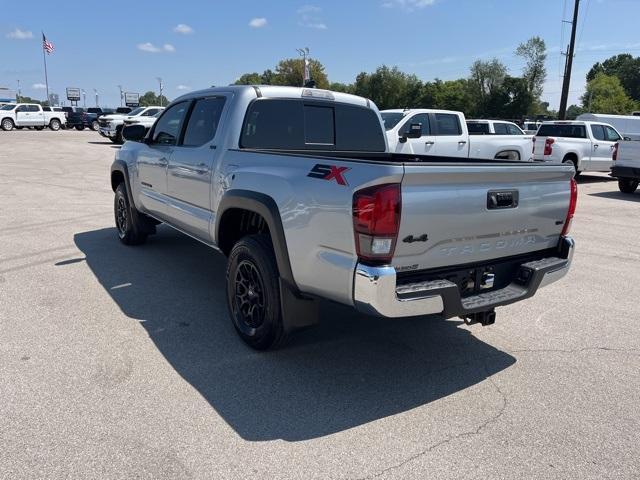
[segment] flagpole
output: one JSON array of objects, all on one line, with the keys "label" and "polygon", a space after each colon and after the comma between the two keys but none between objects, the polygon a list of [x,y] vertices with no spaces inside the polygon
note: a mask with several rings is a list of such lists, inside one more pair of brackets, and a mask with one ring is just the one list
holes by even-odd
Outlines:
[{"label": "flagpole", "polygon": [[48,104],[50,101],[49,97],[48,80],[46,56],[44,45],[44,41],[45,37],[43,32],[42,31],[43,40],[42,47],[44,66],[45,75],[46,95],[46,100]]}]

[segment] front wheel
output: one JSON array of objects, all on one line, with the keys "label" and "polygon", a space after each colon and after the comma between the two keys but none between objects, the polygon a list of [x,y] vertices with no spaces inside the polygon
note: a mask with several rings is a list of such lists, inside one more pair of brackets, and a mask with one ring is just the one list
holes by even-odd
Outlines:
[{"label": "front wheel", "polygon": [[269,237],[265,235],[250,235],[240,240],[233,248],[229,256],[227,270],[227,298],[229,312],[236,330],[245,343],[256,350],[266,350],[275,348],[283,344],[286,338],[283,321],[280,300],[279,276],[272,245]]},{"label": "front wheel", "polygon": [[79,131],[83,131],[85,127],[82,125],[78,125],[74,127],[76,128],[75,129]]},{"label": "front wheel", "polygon": [[50,122],[49,127],[51,130],[56,131],[60,130],[61,126],[61,122],[57,119],[52,119]]},{"label": "front wheel", "polygon": [[7,119],[3,119],[1,125],[2,129],[6,131],[9,131],[13,130],[14,126],[15,126],[13,120],[9,118],[5,118]]},{"label": "front wheel", "polygon": [[94,131],[97,131],[99,127],[99,124],[97,120],[93,120],[91,124],[90,129]]},{"label": "front wheel", "polygon": [[114,201],[114,212],[116,227],[118,232],[118,236],[121,242],[126,245],[138,245],[144,243],[147,237],[147,233],[141,231],[141,222],[138,220],[140,215],[135,208],[129,203],[125,183],[120,183],[116,189]]},{"label": "front wheel", "polygon": [[636,190],[639,184],[639,181],[630,179],[619,179],[618,182],[619,190],[623,193],[629,194],[633,194]]}]

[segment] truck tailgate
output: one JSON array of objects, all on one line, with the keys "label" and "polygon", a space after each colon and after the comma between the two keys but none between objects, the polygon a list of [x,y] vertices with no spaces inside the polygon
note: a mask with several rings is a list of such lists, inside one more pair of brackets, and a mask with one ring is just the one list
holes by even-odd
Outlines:
[{"label": "truck tailgate", "polygon": [[427,164],[406,164],[402,184],[401,222],[393,263],[397,271],[420,270],[456,265],[462,265],[518,255],[556,247],[569,206],[573,169],[569,166],[550,164],[491,164],[487,163]]}]

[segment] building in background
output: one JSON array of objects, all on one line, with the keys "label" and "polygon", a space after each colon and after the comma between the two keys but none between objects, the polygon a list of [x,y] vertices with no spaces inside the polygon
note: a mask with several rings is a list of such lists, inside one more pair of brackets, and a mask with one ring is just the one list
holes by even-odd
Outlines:
[{"label": "building in background", "polygon": [[5,87],[0,87],[0,104],[12,103],[16,103],[16,91]]}]

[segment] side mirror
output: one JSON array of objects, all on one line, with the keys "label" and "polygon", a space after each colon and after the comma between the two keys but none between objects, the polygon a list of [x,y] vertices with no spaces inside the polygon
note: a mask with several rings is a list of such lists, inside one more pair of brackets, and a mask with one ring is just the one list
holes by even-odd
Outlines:
[{"label": "side mirror", "polygon": [[407,140],[407,138],[420,138],[422,135],[422,124],[416,123],[411,123],[407,132],[407,129],[400,133],[399,142],[404,144]]},{"label": "side mirror", "polygon": [[142,125],[135,125],[124,126],[122,134],[125,140],[141,142],[145,138],[146,134],[146,128]]},{"label": "side mirror", "polygon": [[626,141],[630,141],[632,140],[631,137],[626,136],[622,138],[624,139],[622,140]]}]

